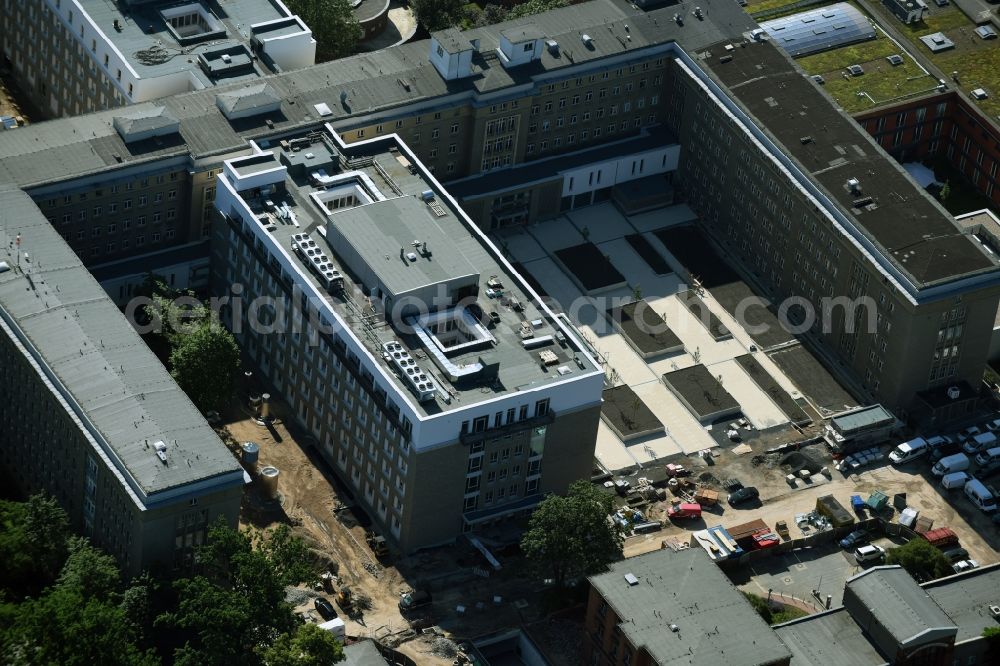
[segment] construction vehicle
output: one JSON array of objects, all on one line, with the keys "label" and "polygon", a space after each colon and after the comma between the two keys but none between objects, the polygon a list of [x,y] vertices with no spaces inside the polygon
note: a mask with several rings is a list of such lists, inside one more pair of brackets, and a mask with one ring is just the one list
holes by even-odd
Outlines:
[{"label": "construction vehicle", "polygon": [[337,604],[349,617],[352,613],[353,605],[353,599],[351,589],[346,586],[342,586],[337,592],[335,598]]},{"label": "construction vehicle", "polygon": [[387,557],[389,553],[388,547],[385,538],[373,531],[369,530],[366,534],[366,542],[376,557],[380,559]]}]

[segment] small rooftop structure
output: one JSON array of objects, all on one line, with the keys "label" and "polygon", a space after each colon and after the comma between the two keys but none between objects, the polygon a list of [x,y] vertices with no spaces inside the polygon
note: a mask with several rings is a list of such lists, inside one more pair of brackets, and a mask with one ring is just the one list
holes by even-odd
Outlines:
[{"label": "small rooftop structure", "polygon": [[269,84],[261,83],[234,90],[227,91],[219,94],[216,98],[217,105],[227,119],[232,120],[278,111],[281,104],[281,99],[276,90]]},{"label": "small rooftop structure", "polygon": [[123,140],[127,143],[174,134],[179,131],[180,123],[164,106],[151,107],[153,108],[128,110],[122,115],[114,117],[113,123],[115,128]]},{"label": "small rooftop structure", "polygon": [[619,628],[634,646],[649,653],[652,662],[664,666],[684,664],[694,666],[755,666],[778,663],[788,658],[789,651],[749,604],[743,595],[701,549],[676,550],[663,549],[614,563],[607,572],[590,578],[592,589],[605,600],[620,620]]},{"label": "small rooftop structure", "polygon": [[842,2],[767,21],[760,24],[774,42],[795,58],[875,38],[875,31],[870,21],[854,6]]},{"label": "small rooftop structure", "polygon": [[933,53],[936,53],[948,50],[955,47],[954,42],[942,32],[938,32],[920,37],[920,41],[924,43]]}]

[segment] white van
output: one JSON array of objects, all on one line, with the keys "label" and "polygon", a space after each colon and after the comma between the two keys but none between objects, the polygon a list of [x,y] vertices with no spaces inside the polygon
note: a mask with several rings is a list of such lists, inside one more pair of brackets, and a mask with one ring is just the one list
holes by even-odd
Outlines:
[{"label": "white van", "polygon": [[941,486],[947,490],[958,488],[964,488],[965,485],[970,478],[966,472],[961,471],[946,474],[941,478]]},{"label": "white van", "polygon": [[998,440],[996,434],[989,432],[976,435],[967,440],[963,446],[963,452],[970,454],[975,454],[981,451],[995,446]]},{"label": "white van", "polygon": [[905,442],[901,443],[890,452],[889,457],[890,461],[895,464],[901,464],[915,459],[927,453],[931,449],[926,441],[921,436]]},{"label": "white van", "polygon": [[970,465],[969,459],[965,454],[957,453],[940,459],[931,469],[932,474],[936,476],[943,476],[948,474],[967,470]]},{"label": "white van", "polygon": [[965,486],[965,493],[969,500],[982,511],[987,512],[991,512],[997,509],[996,501],[993,495],[979,479],[970,479]]},{"label": "white van", "polygon": [[976,456],[976,462],[980,465],[985,465],[995,460],[1000,459],[1000,447],[995,447],[990,449],[982,451]]}]

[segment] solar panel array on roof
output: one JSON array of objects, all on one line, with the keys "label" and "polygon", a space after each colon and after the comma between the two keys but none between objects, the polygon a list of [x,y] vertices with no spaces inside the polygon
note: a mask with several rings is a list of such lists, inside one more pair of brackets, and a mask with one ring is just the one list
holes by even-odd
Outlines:
[{"label": "solar panel array on roof", "polygon": [[873,25],[859,10],[846,2],[832,5],[787,16],[764,22],[760,24],[775,42],[793,57],[799,57],[835,48],[849,44],[870,40],[876,37]]}]

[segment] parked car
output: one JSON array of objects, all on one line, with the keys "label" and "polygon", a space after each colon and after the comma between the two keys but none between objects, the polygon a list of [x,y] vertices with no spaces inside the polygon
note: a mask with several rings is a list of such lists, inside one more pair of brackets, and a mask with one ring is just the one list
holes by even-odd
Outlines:
[{"label": "parked car", "polygon": [[972,474],[977,479],[981,480],[986,480],[1000,472],[1000,458],[989,462],[982,466]]},{"label": "parked car", "polygon": [[980,434],[984,431],[977,426],[969,426],[963,430],[958,433],[958,438],[961,440],[967,440]]},{"label": "parked car", "polygon": [[322,617],[323,619],[328,621],[337,617],[337,613],[330,601],[324,597],[317,597],[314,602],[314,606],[317,611]]},{"label": "parked car", "polygon": [[701,517],[702,511],[701,505],[697,503],[679,503],[681,504],[671,505],[667,512],[668,518],[672,520],[687,519],[696,519]]},{"label": "parked car", "polygon": [[856,549],[854,552],[854,558],[859,565],[867,562],[880,561],[885,555],[885,550],[879,546],[873,545],[866,545]]},{"label": "parked car", "polygon": [[850,533],[839,542],[841,547],[845,549],[850,549],[864,543],[868,540],[868,534],[866,530],[857,530]]},{"label": "parked car", "polygon": [[962,452],[962,442],[950,436],[945,441],[932,449],[929,455],[931,459],[935,462],[945,457]]},{"label": "parked car", "polygon": [[954,573],[960,573],[974,569],[979,567],[979,563],[975,560],[970,559],[966,559],[955,563],[953,566]]},{"label": "parked car", "polygon": [[943,550],[942,554],[948,559],[951,564],[968,558],[968,554],[967,550],[961,547],[955,547]]},{"label": "parked car", "polygon": [[963,446],[963,451],[968,454],[972,455],[984,450],[995,447],[998,440],[996,434],[990,432],[980,434],[966,440]]},{"label": "parked car", "polygon": [[759,492],[757,488],[752,486],[741,488],[735,491],[728,496],[728,501],[730,505],[734,505],[748,501],[759,497]]}]

